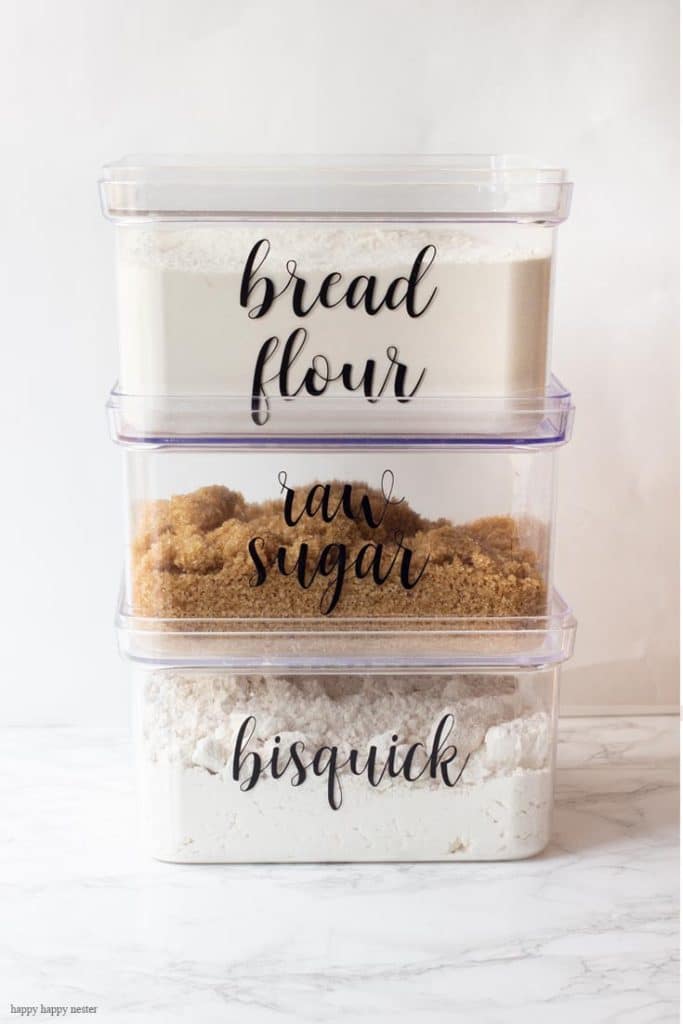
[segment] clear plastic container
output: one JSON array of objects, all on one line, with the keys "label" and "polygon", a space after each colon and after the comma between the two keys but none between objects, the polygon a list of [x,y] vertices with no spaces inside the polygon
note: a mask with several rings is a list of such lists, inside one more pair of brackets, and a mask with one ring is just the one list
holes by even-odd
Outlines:
[{"label": "clear plastic container", "polygon": [[460,395],[529,395],[541,393],[549,380],[549,331],[556,227],[568,216],[571,188],[564,170],[544,167],[520,157],[469,156],[330,158],[325,161],[294,157],[249,160],[129,157],[106,167],[100,187],[104,212],[116,225],[121,390],[130,394],[283,397],[314,405],[313,415],[322,419],[329,398],[350,393],[361,406],[380,395],[390,397],[404,421],[410,420],[411,398]]},{"label": "clear plastic container", "polygon": [[483,438],[457,431],[457,413],[445,418],[438,436],[386,434],[356,437],[319,434],[259,435],[232,433],[153,437],[129,418],[116,395],[111,404],[113,434],[124,450],[126,519],[128,533],[125,600],[129,613],[154,619],[319,620],[389,619],[422,624],[452,617],[527,618],[546,613],[551,585],[556,450],[569,436],[572,404],[561,388],[556,418],[539,421],[530,436],[521,440],[514,434]]},{"label": "clear plastic container", "polygon": [[[494,643],[490,627],[452,621],[439,642],[437,633],[414,635],[412,647],[403,634],[386,632],[383,643],[375,644],[376,622],[356,623],[355,629],[327,634],[321,648],[318,637],[252,632],[251,657],[244,659],[246,632],[237,633],[231,623],[202,624],[211,637],[222,637],[220,647],[195,649],[193,635],[178,633],[173,645],[162,627],[121,614],[118,634],[131,668],[144,845],[154,857],[181,862],[297,861],[506,860],[531,856],[546,847],[550,834],[554,779],[558,683],[561,662],[571,654],[576,623],[558,597],[548,615],[527,626],[504,624]],[[466,664],[458,652],[458,630],[478,643],[479,653]]]}]

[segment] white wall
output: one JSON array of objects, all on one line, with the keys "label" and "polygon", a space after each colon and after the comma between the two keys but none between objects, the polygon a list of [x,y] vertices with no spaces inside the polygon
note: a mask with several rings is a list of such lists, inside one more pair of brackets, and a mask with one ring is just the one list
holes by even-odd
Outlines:
[{"label": "white wall", "polygon": [[99,214],[95,185],[99,165],[128,151],[513,151],[567,164],[577,181],[573,214],[560,233],[554,369],[575,391],[578,413],[575,440],[562,456],[558,577],[581,622],[576,658],[566,672],[565,705],[670,705],[677,701],[677,479],[676,227],[677,219],[677,5],[674,0],[355,0],[248,0],[146,0],[115,5],[98,0],[4,0],[0,62],[2,391],[3,463],[2,532],[3,718],[15,722],[117,722],[126,717],[127,694],[111,628],[121,554],[119,465],[104,424],[103,398],[116,373],[111,231]]}]

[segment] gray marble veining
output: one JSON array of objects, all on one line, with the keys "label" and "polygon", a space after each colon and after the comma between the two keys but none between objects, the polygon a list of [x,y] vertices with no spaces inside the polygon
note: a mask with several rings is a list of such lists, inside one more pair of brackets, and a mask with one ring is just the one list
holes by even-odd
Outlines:
[{"label": "gray marble veining", "polygon": [[9,1005],[98,1005],[90,1020],[170,1024],[191,1020],[201,1024],[352,1021],[356,1024],[436,1024],[461,1021],[476,1024],[664,1024],[678,1020],[678,720],[664,717],[572,719],[561,722],[554,840],[543,856],[529,861],[493,864],[246,866],[175,866],[147,861],[137,850],[130,746],[122,732],[61,729],[16,729],[0,732],[2,763],[0,976],[2,1020],[20,1021]]}]

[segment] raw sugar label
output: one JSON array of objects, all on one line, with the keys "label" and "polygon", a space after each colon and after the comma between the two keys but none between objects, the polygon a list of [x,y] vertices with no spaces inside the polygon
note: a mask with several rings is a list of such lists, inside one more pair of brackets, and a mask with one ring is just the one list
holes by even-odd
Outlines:
[{"label": "raw sugar label", "polygon": [[[404,536],[400,529],[382,532],[382,540],[371,538],[384,525],[388,512],[404,500],[394,497],[394,473],[386,469],[381,478],[380,491],[371,494],[368,488],[352,483],[317,483],[300,491],[288,485],[287,472],[281,471],[277,477],[284,497],[282,514],[286,526],[305,536],[308,521],[317,520],[327,525],[339,522],[348,528],[350,522],[357,527],[350,539],[333,539],[314,551],[308,541],[278,546],[273,559],[267,559],[268,537],[258,535],[249,539],[248,552],[255,571],[249,582],[252,587],[260,587],[266,583],[271,572],[290,578],[304,590],[311,588],[319,577],[329,581],[323,590],[320,602],[320,612],[327,616],[336,608],[349,581],[368,580],[379,588],[392,579],[405,591],[413,590],[425,574],[430,558],[429,554],[418,556],[404,542]],[[348,529],[342,535],[349,537]]]}]

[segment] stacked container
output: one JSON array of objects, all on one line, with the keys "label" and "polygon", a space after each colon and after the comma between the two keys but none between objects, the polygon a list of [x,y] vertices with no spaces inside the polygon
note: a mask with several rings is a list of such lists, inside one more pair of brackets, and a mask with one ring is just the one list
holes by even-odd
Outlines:
[{"label": "stacked container", "polygon": [[571,189],[563,172],[504,157],[436,157],[423,159],[225,161],[127,159],[106,168],[101,187],[105,215],[116,224],[120,378],[108,401],[112,432],[124,455],[127,543],[117,632],[132,676],[144,836],[153,856],[174,861],[438,860],[510,859],[538,853],[550,838],[560,665],[572,652],[575,622],[553,585],[555,462],[573,424],[571,396],[549,373],[549,327],[556,227],[567,216]]}]

